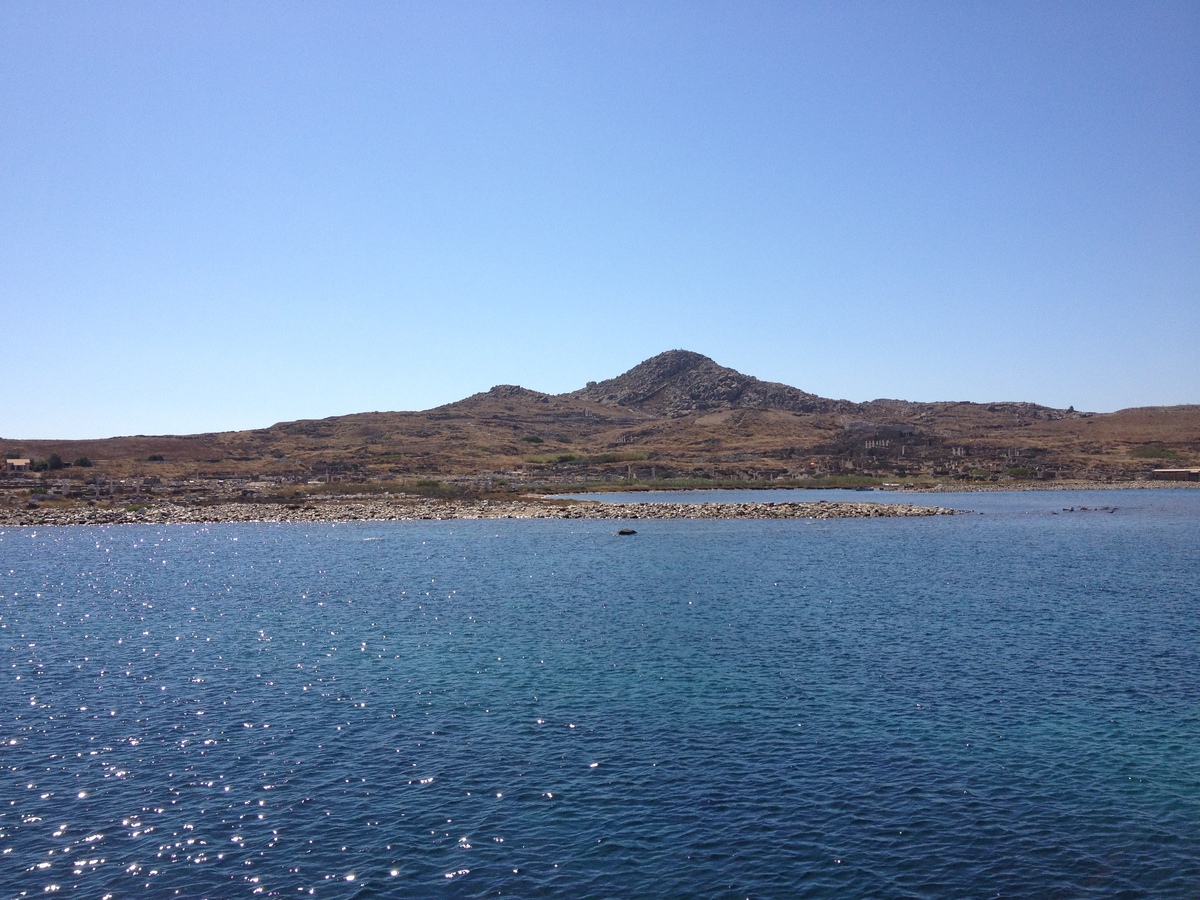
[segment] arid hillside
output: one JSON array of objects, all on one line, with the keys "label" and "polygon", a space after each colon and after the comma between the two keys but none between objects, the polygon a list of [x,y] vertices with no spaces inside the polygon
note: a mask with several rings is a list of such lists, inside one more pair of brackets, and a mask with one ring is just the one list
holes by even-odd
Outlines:
[{"label": "arid hillside", "polygon": [[81,495],[124,491],[202,495],[263,492],[313,483],[458,485],[483,490],[622,482],[851,483],[857,481],[1051,481],[1059,479],[1124,480],[1143,478],[1156,468],[1200,465],[1200,406],[1157,407],[1098,414],[1018,402],[977,403],[882,400],[860,403],[822,398],[787,385],[765,382],[722,366],[699,354],[678,350],[657,355],[619,376],[557,396],[506,384],[425,412],[375,412],[282,423],[258,430],[185,436],[137,436],[88,441],[0,440],[7,459],[31,459],[31,471],[6,471],[2,486],[10,492],[42,485],[45,491]]}]

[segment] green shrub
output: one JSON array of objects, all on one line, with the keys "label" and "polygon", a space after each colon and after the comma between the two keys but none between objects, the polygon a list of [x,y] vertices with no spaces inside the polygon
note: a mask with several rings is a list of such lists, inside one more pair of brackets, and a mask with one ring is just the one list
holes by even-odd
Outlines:
[{"label": "green shrub", "polygon": [[543,443],[543,439],[541,437],[534,435],[529,435],[520,439],[523,441],[532,444],[539,444]]},{"label": "green shrub", "polygon": [[648,459],[648,454],[643,451],[617,451],[593,456],[588,458],[587,462],[591,464],[605,464],[617,462],[624,462],[643,461]]},{"label": "green shrub", "polygon": [[526,463],[537,464],[562,464],[576,462],[587,462],[586,458],[572,453],[565,453],[561,454],[554,454],[532,455],[524,456],[523,459]]},{"label": "green shrub", "polygon": [[75,460],[74,465],[78,467],[87,468],[91,467],[94,465],[88,456],[81,456]]},{"label": "green shrub", "polygon": [[559,464],[576,463],[586,465],[601,465],[619,462],[626,462],[643,461],[649,458],[645,451],[621,451],[593,456],[589,456],[573,453],[530,455],[523,457],[524,462],[532,464]]},{"label": "green shrub", "polygon": [[1179,459],[1179,454],[1175,451],[1160,445],[1144,445],[1135,448],[1131,451],[1131,455],[1136,458],[1149,459]]}]

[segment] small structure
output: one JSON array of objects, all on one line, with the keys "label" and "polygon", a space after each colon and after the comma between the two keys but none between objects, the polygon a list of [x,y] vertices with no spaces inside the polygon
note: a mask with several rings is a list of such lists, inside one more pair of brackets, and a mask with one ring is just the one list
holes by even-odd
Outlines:
[{"label": "small structure", "polygon": [[1152,480],[1181,481],[1200,482],[1200,468],[1173,468],[1169,469],[1157,469],[1152,471],[1151,476]]},{"label": "small structure", "polygon": [[24,459],[10,458],[6,460],[6,468],[10,471],[16,471],[23,472],[28,471],[31,464],[31,459]]}]

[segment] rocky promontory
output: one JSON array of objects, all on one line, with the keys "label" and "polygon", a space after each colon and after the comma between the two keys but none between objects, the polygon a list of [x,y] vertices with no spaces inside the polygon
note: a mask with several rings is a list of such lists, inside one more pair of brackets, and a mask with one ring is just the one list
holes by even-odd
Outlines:
[{"label": "rocky promontory", "polygon": [[358,496],[313,499],[302,504],[256,503],[180,504],[166,501],[143,506],[69,505],[44,504],[35,508],[0,510],[0,526],[44,526],[133,524],[277,523],[481,519],[830,519],[931,516],[953,514],[957,510],[928,506],[858,502],[834,502],[668,503],[613,503],[535,499],[495,500],[446,500],[401,496]]}]

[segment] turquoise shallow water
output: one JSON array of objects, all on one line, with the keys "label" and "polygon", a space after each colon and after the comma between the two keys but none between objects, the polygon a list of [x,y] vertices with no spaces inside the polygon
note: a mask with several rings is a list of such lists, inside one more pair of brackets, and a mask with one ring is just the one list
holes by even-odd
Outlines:
[{"label": "turquoise shallow water", "polygon": [[560,896],[1200,896],[1200,491],[1104,492],[1092,495],[976,495],[980,515],[918,519],[823,521],[637,521],[635,538],[614,536],[621,522],[521,521],[374,523],[347,525],[10,529],[0,532],[0,877],[2,896],[41,896],[48,888],[79,896]]}]

